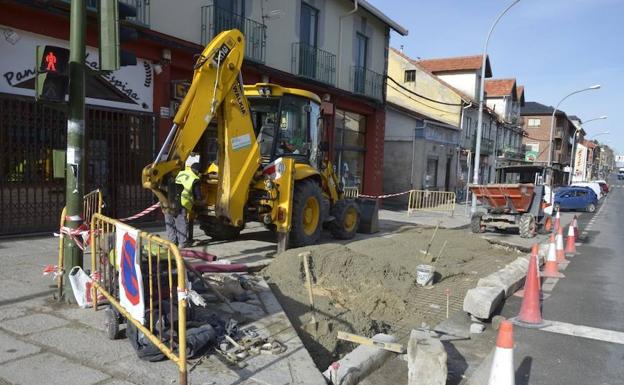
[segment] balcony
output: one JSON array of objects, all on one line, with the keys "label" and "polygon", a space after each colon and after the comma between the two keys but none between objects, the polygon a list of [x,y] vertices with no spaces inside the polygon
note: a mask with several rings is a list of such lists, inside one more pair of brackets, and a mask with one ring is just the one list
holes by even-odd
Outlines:
[{"label": "balcony", "polygon": [[217,35],[224,30],[236,29],[240,30],[245,36],[245,59],[264,64],[266,43],[265,33],[266,25],[213,5],[201,6],[201,41],[202,45],[206,45]]},{"label": "balcony", "polygon": [[510,146],[504,146],[500,153],[502,157],[508,159],[514,159],[518,160],[520,159],[524,159],[525,155],[525,152],[524,147],[520,148],[518,148]]},{"label": "balcony", "polygon": [[373,98],[379,101],[383,101],[383,95],[384,79],[383,75],[375,72],[363,67],[353,66],[350,72],[350,90],[355,93]]},{"label": "balcony", "polygon": [[294,74],[335,86],[336,60],[336,55],[301,42],[292,43],[292,51],[291,70]]},{"label": "balcony", "polygon": [[[480,154],[483,155],[489,155],[493,154],[494,145],[494,141],[490,139],[482,138],[481,141]],[[474,135],[472,141],[472,148],[476,153],[476,135]]]},{"label": "balcony", "polygon": [[422,126],[417,126],[415,130],[415,139],[422,139],[448,145],[455,146],[459,145],[460,137],[460,131],[453,130],[433,124],[428,123]]}]

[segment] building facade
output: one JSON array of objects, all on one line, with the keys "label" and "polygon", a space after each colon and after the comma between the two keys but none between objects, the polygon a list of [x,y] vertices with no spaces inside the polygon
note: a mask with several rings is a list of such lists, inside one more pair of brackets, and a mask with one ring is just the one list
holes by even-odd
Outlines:
[{"label": "building facade", "polygon": [[553,138],[552,144],[550,141],[550,136],[552,119],[553,107],[544,105],[537,102],[526,102],[524,107],[521,108],[521,115],[523,118],[523,125],[526,135],[523,140],[527,154],[527,160],[539,165],[548,165],[549,151],[553,151],[551,157],[553,168],[553,182],[554,186],[567,184],[569,179],[573,138],[576,131],[576,127],[565,112],[558,110],[555,115]]},{"label": "building facade", "polygon": [[391,49],[389,54],[385,140],[384,157],[384,191],[389,192],[405,191],[411,189],[421,189],[443,191],[456,191],[458,185],[457,176],[459,167],[460,139],[460,126],[463,101],[459,94],[433,74],[425,70],[415,61],[411,59],[398,50]]},{"label": "building facade", "polygon": [[[245,84],[267,81],[286,86],[306,89],[319,95],[323,101],[324,128],[329,147],[329,158],[333,161],[345,186],[357,187],[366,194],[379,194],[382,190],[382,171],[385,112],[385,79],[390,29],[404,35],[408,32],[366,1],[332,0],[281,1],[277,0],[196,1],[174,2],[163,0],[126,0],[137,7],[137,16],[130,24],[138,32],[138,40],[125,44],[123,48],[137,55],[137,64],[108,74],[89,76],[87,80],[87,134],[89,158],[87,186],[103,188],[110,216],[119,217],[131,214],[149,205],[154,197],[141,186],[140,171],[149,163],[171,128],[173,116],[192,77],[194,58],[213,37],[223,30],[238,28],[246,35],[246,56],[242,73]],[[0,23],[4,39],[0,40],[0,70],[3,75],[0,79],[1,127],[0,178],[4,183],[0,216],[9,219],[0,226],[0,234],[47,230],[57,225],[64,198],[64,180],[53,177],[51,169],[52,156],[65,148],[66,117],[61,110],[34,103],[34,54],[36,46],[49,44],[68,47],[69,29],[69,1],[57,0],[42,2],[9,0],[3,2]],[[98,37],[96,1],[87,0],[87,64],[96,69]],[[37,221],[22,218],[26,207],[33,218],[38,212],[44,218]]]}]

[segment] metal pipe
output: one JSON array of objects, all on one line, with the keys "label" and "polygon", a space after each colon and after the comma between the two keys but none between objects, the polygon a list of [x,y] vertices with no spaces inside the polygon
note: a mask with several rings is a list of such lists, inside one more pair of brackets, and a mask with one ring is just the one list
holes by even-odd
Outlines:
[{"label": "metal pipe", "polygon": [[[484,84],[486,71],[487,55],[487,49],[492,32],[499,21],[507,12],[511,8],[521,0],[515,0],[505,8],[496,18],[489,31],[485,42],[482,57],[481,76],[480,80],[479,99],[479,108],[477,126],[477,133],[475,151],[474,173],[473,178],[473,184],[478,184],[479,172],[481,141],[482,129],[484,93]],[[471,217],[476,211],[476,207],[477,201],[473,193],[471,208]]]}]

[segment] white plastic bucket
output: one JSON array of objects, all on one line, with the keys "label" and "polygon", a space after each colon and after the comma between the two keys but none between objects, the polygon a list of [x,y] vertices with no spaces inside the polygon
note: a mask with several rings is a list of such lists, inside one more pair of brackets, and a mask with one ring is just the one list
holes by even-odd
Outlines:
[{"label": "white plastic bucket", "polygon": [[418,284],[423,285],[423,286],[428,284],[432,281],[434,273],[434,267],[431,265],[429,265],[422,264],[417,266],[417,272],[416,281]]}]

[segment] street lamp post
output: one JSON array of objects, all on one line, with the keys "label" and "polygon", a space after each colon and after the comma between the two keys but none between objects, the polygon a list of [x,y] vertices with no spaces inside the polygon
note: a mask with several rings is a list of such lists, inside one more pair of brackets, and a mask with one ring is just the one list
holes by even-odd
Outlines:
[{"label": "street lamp post", "polygon": [[[568,182],[568,185],[571,185],[572,181],[572,176],[574,175],[575,167],[575,161],[576,157],[574,155],[576,140],[577,135],[582,126],[577,128],[576,129],[573,136],[573,140],[571,148],[570,159],[571,165],[571,169]],[[602,116],[596,118],[590,119],[582,123],[582,125],[584,125],[588,123],[593,121],[607,119],[607,118],[606,114]]]},{"label": "street lamp post", "polygon": [[598,133],[592,136],[590,139],[593,139],[597,137],[598,136],[603,135],[607,135],[611,133],[608,131],[603,131],[605,132]]},{"label": "street lamp post", "polygon": [[[481,143],[482,127],[483,115],[484,93],[484,85],[486,69],[487,53],[487,49],[492,32],[499,21],[513,6],[517,4],[520,0],[515,0],[505,8],[497,17],[491,26],[486,39],[483,51],[479,94],[479,104],[476,139],[475,154],[474,162],[473,181],[475,185],[479,183],[479,168]],[[471,203],[471,216],[475,215],[477,201],[475,196],[473,193]]]},{"label": "street lamp post", "polygon": [[552,157],[554,146],[552,146],[554,133],[555,121],[555,115],[561,103],[571,96],[586,91],[599,89],[601,85],[594,85],[589,87],[572,92],[567,95],[558,102],[552,113],[551,119],[550,138],[549,142],[548,161],[548,165],[547,169],[548,173],[548,184],[550,191],[549,198],[549,202],[552,202],[553,188]]}]

